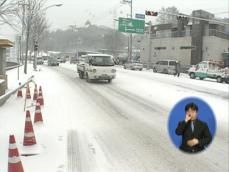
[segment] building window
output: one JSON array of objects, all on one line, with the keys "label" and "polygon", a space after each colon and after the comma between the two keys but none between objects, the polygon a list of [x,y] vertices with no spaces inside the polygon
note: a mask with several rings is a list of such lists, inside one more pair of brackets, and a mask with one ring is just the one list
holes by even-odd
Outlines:
[{"label": "building window", "polygon": [[167,48],[165,47],[156,47],[153,49],[158,50],[165,50]]}]

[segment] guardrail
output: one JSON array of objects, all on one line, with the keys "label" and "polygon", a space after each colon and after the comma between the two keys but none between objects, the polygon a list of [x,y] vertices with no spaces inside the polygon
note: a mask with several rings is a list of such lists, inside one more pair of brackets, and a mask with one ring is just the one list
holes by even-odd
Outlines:
[{"label": "guardrail", "polygon": [[27,81],[23,83],[18,87],[15,89],[8,92],[2,96],[0,98],[0,106],[2,106],[10,97],[10,96],[18,91],[18,89],[22,88],[27,84],[31,82],[33,82],[34,76],[31,76]]},{"label": "guardrail", "polygon": [[23,65],[14,65],[16,66],[12,66],[6,67],[6,71],[14,69],[22,66]]}]

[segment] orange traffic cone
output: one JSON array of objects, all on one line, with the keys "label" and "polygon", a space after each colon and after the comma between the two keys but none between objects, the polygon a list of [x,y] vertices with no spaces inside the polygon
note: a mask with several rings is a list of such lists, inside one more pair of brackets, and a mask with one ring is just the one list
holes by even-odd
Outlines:
[{"label": "orange traffic cone", "polygon": [[[22,93],[22,89],[20,87],[18,90],[17,97],[23,97]],[[21,86],[21,83],[19,83],[19,86]]]},{"label": "orange traffic cone", "polygon": [[41,112],[40,104],[37,100],[35,112],[34,121],[35,124],[39,123],[43,123],[42,113]]},{"label": "orange traffic cone", "polygon": [[26,97],[27,99],[31,99],[30,88],[29,89],[29,84],[27,84],[26,93]]},{"label": "orange traffic cone", "polygon": [[35,85],[34,93],[33,98],[33,100],[37,100],[38,94],[37,85]]},{"label": "orange traffic cone", "polygon": [[25,127],[24,132],[24,139],[23,144],[24,146],[28,146],[35,145],[36,144],[36,140],[34,132],[32,123],[30,115],[30,111],[26,111]]},{"label": "orange traffic cone", "polygon": [[14,135],[10,135],[9,138],[9,144],[8,161],[8,172],[24,172],[24,171],[21,160],[20,159],[19,153],[17,148],[15,139]]},{"label": "orange traffic cone", "polygon": [[37,100],[40,104],[40,106],[43,106],[44,105],[44,101],[42,93],[42,91],[39,91],[38,97]]}]

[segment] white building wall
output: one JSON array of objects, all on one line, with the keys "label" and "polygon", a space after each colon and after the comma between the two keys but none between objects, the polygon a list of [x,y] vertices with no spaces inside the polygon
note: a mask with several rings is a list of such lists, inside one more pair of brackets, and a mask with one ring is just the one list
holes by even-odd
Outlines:
[{"label": "white building wall", "polygon": [[[191,37],[178,37],[174,38],[168,38],[152,39],[152,51],[151,62],[154,63],[159,60],[168,59],[177,60],[181,62],[181,65],[186,66],[190,64],[191,58],[191,49],[181,49],[182,46],[190,46],[191,48]],[[148,63],[149,45],[149,41],[146,37],[142,42],[141,53],[141,62],[146,63]],[[160,49],[162,50],[154,49],[158,47],[166,47],[166,49]]]},{"label": "white building wall", "polygon": [[222,54],[223,52],[227,52],[229,47],[229,40],[228,40],[213,36],[204,36],[203,39],[203,60],[214,60],[218,61],[219,60],[223,60],[222,58]]}]

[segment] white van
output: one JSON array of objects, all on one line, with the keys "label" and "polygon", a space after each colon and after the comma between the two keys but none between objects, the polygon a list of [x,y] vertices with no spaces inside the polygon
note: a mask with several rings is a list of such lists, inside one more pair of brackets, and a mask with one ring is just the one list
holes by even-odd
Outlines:
[{"label": "white van", "polygon": [[110,83],[116,76],[116,70],[114,65],[113,56],[105,54],[87,54],[89,55],[82,56],[80,57],[79,62],[77,66],[77,70],[81,79],[86,78],[86,79],[89,83],[91,80],[106,80]]},{"label": "white van", "polygon": [[177,63],[179,63],[178,61],[172,60],[160,60],[162,61],[157,61],[155,65],[153,67],[153,71],[155,72],[169,74],[175,74],[176,72],[176,67]]}]

